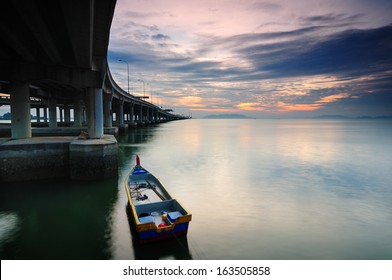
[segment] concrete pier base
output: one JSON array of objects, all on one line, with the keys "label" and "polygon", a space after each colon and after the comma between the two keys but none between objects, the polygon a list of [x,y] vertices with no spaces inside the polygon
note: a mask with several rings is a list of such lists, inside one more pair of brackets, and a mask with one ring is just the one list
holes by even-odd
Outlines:
[{"label": "concrete pier base", "polygon": [[10,95],[11,117],[11,124],[12,138],[15,139],[29,138],[32,137],[31,130],[30,100],[29,91],[29,83],[12,83],[13,90],[13,94]]},{"label": "concrete pier base", "polygon": [[117,161],[118,155],[118,145],[114,136],[110,135],[105,135],[99,139],[86,139],[88,140],[74,139],[70,144],[70,178],[76,180],[93,180],[110,178],[116,176],[118,171],[118,165]]},{"label": "concrete pier base", "polygon": [[98,180],[118,176],[118,146],[115,137],[111,135],[104,135],[102,139],[94,139],[80,140],[74,136],[44,137],[37,137],[13,140],[9,138],[0,140],[0,181],[24,181],[59,178],[69,178],[77,180]]},{"label": "concrete pier base", "polygon": [[122,124],[118,125],[118,128],[120,132],[123,132],[127,130],[128,128],[128,124]]},{"label": "concrete pier base", "polygon": [[128,125],[128,127],[129,129],[134,128],[138,127],[137,126],[137,122],[133,121],[131,121]]},{"label": "concrete pier base", "polygon": [[44,179],[59,178],[63,178],[68,177],[69,169],[69,143],[74,137],[36,137],[32,138],[5,141],[0,144],[0,181],[20,181]]}]

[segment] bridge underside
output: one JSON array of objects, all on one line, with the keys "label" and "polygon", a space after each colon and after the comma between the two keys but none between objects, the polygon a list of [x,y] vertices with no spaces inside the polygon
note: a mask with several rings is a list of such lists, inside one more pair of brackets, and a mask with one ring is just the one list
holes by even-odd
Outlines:
[{"label": "bridge underside", "polygon": [[102,87],[103,76],[105,72],[107,52],[111,24],[116,2],[115,0],[93,0],[89,1],[69,0],[33,1],[29,0],[4,0],[1,5],[2,15],[0,22],[0,76],[3,81],[27,81],[40,88],[52,88],[69,91],[79,91],[86,87]]},{"label": "bridge underside", "polygon": [[[108,68],[107,57],[110,29],[117,0],[3,0],[1,4],[0,31],[0,106],[6,104],[11,106],[11,140],[0,143],[0,167],[2,174],[9,169],[7,163],[13,158],[23,164],[22,158],[28,155],[31,148],[26,146],[32,137],[31,118],[31,108],[36,108],[37,121],[52,129],[57,129],[59,118],[62,125],[71,125],[76,128],[87,127],[86,140],[70,145],[77,150],[78,155],[86,155],[86,171],[89,167],[88,153],[98,145],[118,145],[112,142],[103,144],[99,142],[106,138],[103,127],[112,127],[114,114],[118,127],[131,126],[176,119],[180,118],[154,105],[129,94],[120,88],[113,79]],[[11,141],[16,141],[27,139],[13,154]],[[109,157],[98,149],[97,153],[103,157]],[[116,154],[116,149],[109,148],[105,150]],[[77,162],[83,162],[83,159],[77,158]]]},{"label": "bridge underside", "polygon": [[[88,1],[72,0],[54,0],[50,1],[36,0],[4,0],[1,5],[2,15],[0,19],[0,91],[10,93],[10,98],[12,122],[12,138],[31,137],[29,101],[31,97],[39,98],[48,104],[52,102],[68,104],[73,103],[75,99],[83,100],[86,104],[95,105],[97,98],[102,100],[102,88],[107,69],[106,57],[109,40],[110,28],[115,8],[116,0],[92,0]],[[87,106],[88,116],[90,120],[89,127],[92,137],[102,137],[104,131],[95,120],[102,118],[102,107]]]}]

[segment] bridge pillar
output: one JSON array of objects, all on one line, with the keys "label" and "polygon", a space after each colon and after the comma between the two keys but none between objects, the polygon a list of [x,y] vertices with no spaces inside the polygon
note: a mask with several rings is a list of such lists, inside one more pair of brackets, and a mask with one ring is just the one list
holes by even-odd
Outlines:
[{"label": "bridge pillar", "polygon": [[104,126],[107,127],[112,127],[113,125],[112,106],[112,104],[113,92],[110,94],[104,94],[105,98],[104,99]]},{"label": "bridge pillar", "polygon": [[52,93],[49,97],[49,127],[52,128],[56,128],[57,126],[57,112],[56,105],[57,107],[56,100],[56,99],[54,95]]},{"label": "bridge pillar", "polygon": [[150,122],[150,113],[149,115],[150,110],[149,107],[146,107],[146,124],[149,124]]},{"label": "bridge pillar", "polygon": [[100,138],[104,135],[103,122],[103,101],[102,88],[87,88],[87,112],[88,132],[90,138]]},{"label": "bridge pillar", "polygon": [[128,128],[128,124],[125,124],[124,119],[124,103],[125,103],[123,99],[121,99],[119,100],[118,111],[118,127],[120,131],[123,131],[127,129]]},{"label": "bridge pillar", "polygon": [[59,120],[61,124],[63,121],[63,108],[59,107]]},{"label": "bridge pillar", "polygon": [[139,114],[138,124],[141,125],[143,125],[143,107],[144,106],[140,105]]},{"label": "bridge pillar", "polygon": [[31,128],[30,98],[29,85],[27,82],[14,82],[12,85],[12,94],[10,95],[11,115],[11,134],[13,139],[27,138],[32,137]]},{"label": "bridge pillar", "polygon": [[64,107],[64,122],[68,124],[70,123],[70,109],[68,104],[65,104]]},{"label": "bridge pillar", "polygon": [[135,124],[134,115],[134,105],[136,104],[132,103],[130,105],[130,125],[132,128]]},{"label": "bridge pillar", "polygon": [[82,105],[81,100],[82,99],[78,98],[74,100],[74,122],[73,126],[76,127],[82,127]]},{"label": "bridge pillar", "polygon": [[121,100],[119,100],[118,115],[118,125],[120,126],[124,125],[124,100],[119,99]]},{"label": "bridge pillar", "polygon": [[36,110],[36,119],[37,123],[40,123],[40,117],[41,119],[40,112],[40,107],[37,107]]},{"label": "bridge pillar", "polygon": [[44,123],[47,123],[48,121],[47,108],[46,104],[43,109],[45,110],[43,110],[44,116]]},{"label": "bridge pillar", "polygon": [[86,107],[82,107],[82,123],[83,125],[87,125],[87,109]]}]

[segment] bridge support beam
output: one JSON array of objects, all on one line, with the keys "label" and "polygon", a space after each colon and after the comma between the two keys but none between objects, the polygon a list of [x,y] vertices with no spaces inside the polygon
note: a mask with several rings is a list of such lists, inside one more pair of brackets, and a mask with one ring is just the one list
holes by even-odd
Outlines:
[{"label": "bridge support beam", "polygon": [[40,123],[41,120],[39,119],[41,119],[40,110],[42,108],[38,107],[36,109],[36,119],[37,123]]},{"label": "bridge support beam", "polygon": [[130,127],[134,127],[135,125],[134,112],[134,108],[135,104],[133,103],[131,103],[130,106]]},{"label": "bridge support beam", "polygon": [[88,129],[89,137],[97,139],[102,137],[104,135],[103,120],[103,103],[102,88],[87,88],[87,111],[88,117],[87,115]]},{"label": "bridge support beam", "polygon": [[138,125],[142,126],[144,124],[143,119],[143,107],[144,106],[140,105],[139,110],[139,114]]},{"label": "bridge support beam", "polygon": [[64,120],[63,115],[63,108],[59,107],[59,120],[61,124]]},{"label": "bridge support beam", "polygon": [[76,127],[82,127],[82,106],[81,99],[77,98],[74,101],[74,122],[73,126]]},{"label": "bridge support beam", "polygon": [[109,94],[105,94],[104,103],[104,126],[107,127],[112,127],[113,125],[112,107],[112,103],[113,93]]},{"label": "bridge support beam", "polygon": [[150,109],[148,106],[146,109],[146,123],[149,124],[151,123],[150,114]]},{"label": "bridge support beam", "polygon": [[123,100],[119,100],[118,111],[118,125],[120,126],[124,125],[124,102]]},{"label": "bridge support beam", "polygon": [[124,103],[125,103],[123,99],[121,99],[119,100],[118,111],[118,127],[120,131],[124,131],[128,128],[128,124],[125,124],[124,117]]},{"label": "bridge support beam", "polygon": [[65,104],[64,107],[64,121],[68,126],[70,122],[71,121],[70,116],[70,109],[68,104]]},{"label": "bridge support beam", "polygon": [[47,106],[45,105],[43,109],[45,110],[43,110],[44,116],[44,123],[47,123],[48,121],[47,110]]},{"label": "bridge support beam", "polygon": [[10,95],[11,115],[11,135],[13,139],[29,138],[32,137],[31,126],[30,100],[29,84],[26,82],[14,82],[12,85],[12,94]]},{"label": "bridge support beam", "polygon": [[57,112],[56,105],[57,107],[56,100],[55,95],[54,97],[52,93],[49,98],[49,127],[52,128],[56,128],[57,126]]}]

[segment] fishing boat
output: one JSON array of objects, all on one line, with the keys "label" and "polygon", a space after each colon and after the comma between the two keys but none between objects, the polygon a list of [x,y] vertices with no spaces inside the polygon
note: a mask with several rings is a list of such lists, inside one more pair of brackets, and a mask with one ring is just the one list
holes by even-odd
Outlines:
[{"label": "fishing boat", "polygon": [[192,216],[177,200],[172,197],[157,178],[141,166],[138,154],[136,157],[136,164],[132,169],[124,181],[124,184],[128,198],[133,219],[138,237],[140,243],[145,243],[188,234],[187,233],[189,224],[191,220]]}]

